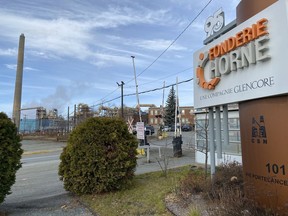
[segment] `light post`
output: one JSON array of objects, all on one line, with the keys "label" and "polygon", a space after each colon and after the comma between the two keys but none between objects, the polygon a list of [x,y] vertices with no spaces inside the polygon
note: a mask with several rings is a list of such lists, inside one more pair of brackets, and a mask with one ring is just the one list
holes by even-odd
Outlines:
[{"label": "light post", "polygon": [[122,80],[120,85],[117,81],[118,86],[121,86],[121,115],[122,119],[124,119],[124,115],[123,104],[123,85],[125,84]]},{"label": "light post", "polygon": [[136,89],[137,105],[137,106],[139,110],[139,118],[140,122],[142,122],[141,113],[139,98],[138,89],[137,76],[136,76],[135,61],[134,63],[135,56],[131,56],[133,65],[134,73],[135,83]]}]

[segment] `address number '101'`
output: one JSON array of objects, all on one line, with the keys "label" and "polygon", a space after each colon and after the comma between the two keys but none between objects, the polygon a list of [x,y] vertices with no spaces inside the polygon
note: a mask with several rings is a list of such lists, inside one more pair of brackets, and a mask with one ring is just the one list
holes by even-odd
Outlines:
[{"label": "address number '101'", "polygon": [[268,173],[279,174],[286,175],[286,170],[285,165],[272,164],[268,163],[267,162],[266,166]]}]

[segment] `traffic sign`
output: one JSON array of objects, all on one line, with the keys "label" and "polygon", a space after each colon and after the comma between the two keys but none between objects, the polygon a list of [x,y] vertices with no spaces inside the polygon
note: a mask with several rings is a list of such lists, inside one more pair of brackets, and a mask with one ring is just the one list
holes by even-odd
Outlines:
[{"label": "traffic sign", "polygon": [[145,131],[144,122],[137,122],[136,124],[137,138],[138,139],[143,139],[144,141],[145,137]]}]

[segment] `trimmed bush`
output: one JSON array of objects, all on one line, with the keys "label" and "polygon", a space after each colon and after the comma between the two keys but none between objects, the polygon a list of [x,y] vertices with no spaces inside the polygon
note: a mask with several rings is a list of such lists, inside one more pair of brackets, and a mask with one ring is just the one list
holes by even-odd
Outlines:
[{"label": "trimmed bush", "polygon": [[104,192],[120,189],[131,183],[137,163],[137,153],[136,151],[138,143],[134,136],[129,133],[126,123],[122,119],[114,118],[90,118],[75,128],[70,135],[67,145],[60,156],[61,162],[59,166],[59,172],[60,178],[64,183],[64,188],[67,190],[79,195]]},{"label": "trimmed bush", "polygon": [[21,167],[21,162],[20,162],[23,151],[21,148],[20,138],[17,134],[17,129],[14,123],[9,119],[5,113],[1,112],[0,115],[0,204],[5,200],[6,195],[11,194],[10,190],[12,185],[15,183],[16,175],[17,170]]}]

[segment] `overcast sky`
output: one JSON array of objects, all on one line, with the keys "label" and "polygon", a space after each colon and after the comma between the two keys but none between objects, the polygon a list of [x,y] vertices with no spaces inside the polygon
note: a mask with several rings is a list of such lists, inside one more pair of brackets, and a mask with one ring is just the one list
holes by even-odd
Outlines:
[{"label": "overcast sky", "polygon": [[[19,37],[22,32],[25,36],[25,49],[22,100],[22,108],[41,106],[48,109],[57,108],[62,115],[67,115],[67,107],[73,108],[74,104],[85,103],[90,106],[102,104],[110,106],[120,106],[121,102],[120,96],[121,92],[116,82],[124,81],[124,95],[136,92],[133,66],[131,55],[135,56],[135,65],[139,89],[139,93],[163,87],[164,80],[166,85],[176,84],[176,76],[179,83],[193,78],[193,53],[203,46],[203,41],[206,37],[204,26],[206,19],[221,7],[225,14],[226,25],[235,19],[235,9],[240,0],[206,0],[202,1],[196,0],[66,0],[28,0],[0,0],[0,110],[12,116],[17,57]],[[178,85],[180,106],[193,106],[193,82],[189,81]],[[139,95],[140,104],[154,104],[158,106],[162,104],[163,90],[159,90]],[[135,107],[137,103],[136,96],[124,96],[124,105]],[[164,93],[165,103],[170,89],[169,87]],[[196,17],[208,3],[208,5],[198,18]],[[196,20],[183,32],[190,22]],[[181,34],[175,43],[170,44]],[[162,55],[161,54],[169,47],[167,51]]]}]

